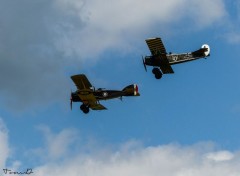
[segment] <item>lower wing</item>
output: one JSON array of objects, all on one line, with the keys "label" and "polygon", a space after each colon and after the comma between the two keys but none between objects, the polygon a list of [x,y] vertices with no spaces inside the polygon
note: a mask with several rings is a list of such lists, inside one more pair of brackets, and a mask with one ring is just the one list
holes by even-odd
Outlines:
[{"label": "lower wing", "polygon": [[99,103],[95,102],[95,103],[89,105],[89,107],[93,110],[104,110],[108,109]]}]

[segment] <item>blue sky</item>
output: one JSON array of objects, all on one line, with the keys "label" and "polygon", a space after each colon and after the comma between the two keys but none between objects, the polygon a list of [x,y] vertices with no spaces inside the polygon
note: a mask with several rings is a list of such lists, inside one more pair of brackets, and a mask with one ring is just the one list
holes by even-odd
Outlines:
[{"label": "blue sky", "polygon": [[[0,119],[0,169],[7,167],[13,170],[22,170],[32,167],[35,175],[96,175],[156,175],[161,172],[165,175],[230,175],[239,174],[239,161],[240,85],[239,71],[240,63],[238,55],[240,42],[240,5],[239,1],[214,0],[210,2],[206,0],[176,0],[124,1],[98,2],[94,0],[41,0],[33,1],[27,0],[17,1],[0,0],[0,7]],[[91,111],[86,115],[79,110],[80,104],[75,103],[70,112],[70,92],[76,88],[70,78],[71,75],[85,73],[92,84],[97,88],[120,89],[135,82],[139,87],[140,97],[131,97],[102,102],[109,110],[103,111]],[[150,54],[145,41],[148,37],[161,37],[168,52],[187,52],[196,50],[206,43],[212,48],[210,58],[172,66],[176,74],[163,76],[162,80],[156,80],[152,74],[149,66],[147,74],[142,64],[141,56]]]}]

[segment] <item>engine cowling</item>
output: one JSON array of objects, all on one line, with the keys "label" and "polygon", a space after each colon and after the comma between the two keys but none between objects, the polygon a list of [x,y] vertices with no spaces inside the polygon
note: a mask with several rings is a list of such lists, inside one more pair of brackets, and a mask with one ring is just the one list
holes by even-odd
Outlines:
[{"label": "engine cowling", "polygon": [[210,56],[210,46],[206,44],[204,44],[204,46],[203,44],[201,48],[203,49],[207,49],[204,53],[205,57]]}]

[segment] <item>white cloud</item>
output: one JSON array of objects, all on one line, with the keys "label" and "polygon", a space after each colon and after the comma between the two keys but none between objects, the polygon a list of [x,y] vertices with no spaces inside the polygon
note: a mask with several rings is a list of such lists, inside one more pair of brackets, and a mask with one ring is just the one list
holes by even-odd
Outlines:
[{"label": "white cloud", "polygon": [[226,40],[230,43],[235,44],[240,43],[240,33],[235,31],[232,31],[226,34],[225,35]]},{"label": "white cloud", "polygon": [[156,0],[145,1],[130,0],[114,1],[106,0],[102,1],[92,0],[56,0],[52,1],[46,0],[13,0],[9,1],[0,1],[0,60],[1,98],[5,105],[15,110],[20,110],[39,109],[39,105],[47,105],[60,100],[65,100],[68,95],[68,78],[65,77],[65,69],[74,64],[80,69],[82,61],[94,61],[108,49],[118,50],[122,53],[136,52],[139,44],[147,37],[151,37],[169,29],[173,25],[189,29],[202,28],[210,26],[221,19],[225,14],[225,9],[223,0],[213,0],[210,2],[206,0],[164,0],[160,1]]},{"label": "white cloud", "polygon": [[[152,176],[158,175],[179,176],[210,176],[214,175],[223,176],[229,175],[236,176],[240,173],[240,167],[239,153],[234,153],[226,151],[209,151],[208,143],[205,149],[200,149],[197,145],[184,147],[179,145],[170,145],[164,145],[153,147],[138,147],[134,150],[132,149],[127,151],[125,150],[110,151],[101,153],[103,146],[99,146],[99,153],[89,154],[88,155],[78,154],[70,158],[66,158],[59,163],[50,162],[36,168],[34,173],[38,176],[49,175],[49,176],[58,175],[60,176],[65,175],[77,176],[78,175],[93,176],[97,175],[102,176],[108,175],[109,176],[123,176],[121,175],[129,176],[134,175],[143,176],[147,175]],[[203,148],[203,145],[199,146]]]},{"label": "white cloud", "polygon": [[239,33],[240,27],[239,29],[240,23],[240,2],[238,1],[229,1],[228,3],[227,1],[229,8],[229,12],[227,17],[225,21],[224,19],[224,25],[222,28],[224,29],[221,34],[222,35],[221,37],[225,39],[228,43],[233,44],[239,44],[240,42],[240,31]]},{"label": "white cloud", "polygon": [[80,55],[89,57],[97,55],[110,48],[116,48],[123,51],[133,50],[140,37],[140,39],[153,36],[147,36],[153,34],[157,35],[167,29],[173,25],[179,24],[178,28],[190,29],[203,28],[210,26],[219,21],[226,15],[226,12],[223,0],[215,0],[211,1],[203,0],[196,0],[192,1],[188,0],[164,0],[160,1],[156,0],[145,1],[143,0],[139,1],[135,0],[129,1],[125,0],[119,1],[114,1],[106,0],[104,1],[88,0],[81,9],[81,16],[85,16],[85,27],[80,31],[75,31],[73,37],[69,38],[70,41],[61,42],[63,48],[68,48],[68,51],[74,51]]},{"label": "white cloud", "polygon": [[[50,155],[54,156],[54,150],[59,151],[56,156],[60,155],[65,157],[45,160],[44,164],[38,165],[34,168],[34,174],[37,176],[42,176],[46,175],[51,176],[57,175],[62,176],[66,175],[79,176],[77,175],[93,176],[97,175],[102,176],[108,175],[109,176],[130,176],[134,175],[143,176],[147,175],[152,176],[158,175],[181,176],[210,176],[214,175],[223,176],[229,175],[236,176],[240,173],[240,153],[216,149],[212,143],[200,143],[189,146],[182,146],[178,144],[173,144],[154,146],[143,146],[139,141],[130,141],[120,145],[117,147],[111,147],[95,142],[94,146],[90,146],[76,138],[69,143],[76,144],[87,145],[89,150],[83,151],[81,146],[78,150],[71,145],[62,145],[65,142],[69,144],[68,139],[75,135],[76,131],[70,129],[54,134],[44,127],[43,129],[47,142],[45,155]],[[74,155],[67,155],[74,149]],[[58,148],[63,146],[64,150]],[[57,142],[60,145],[56,145]]]},{"label": "white cloud", "polygon": [[218,151],[220,152],[215,152],[207,154],[206,157],[209,159],[217,162],[218,161],[227,161],[233,159],[234,155],[234,154],[228,151]]},{"label": "white cloud", "polygon": [[[240,172],[240,153],[216,149],[212,143],[201,143],[189,146],[182,146],[178,144],[173,144],[154,146],[144,146],[137,141],[130,141],[120,145],[114,149],[108,146],[95,142],[93,146],[88,146],[90,144],[82,143],[82,140],[78,136],[79,134],[77,130],[73,129],[65,129],[57,133],[53,133],[49,128],[45,126],[38,127],[44,133],[45,145],[42,149],[42,155],[45,155],[44,163],[36,165],[33,170],[35,176],[56,176],[54,175],[63,176],[68,175],[77,176],[81,175],[88,176],[123,176],[121,175],[130,176],[134,175],[143,176],[147,175],[150,176],[164,175],[173,176],[211,176],[215,175],[222,176],[238,176]],[[1,153],[0,158],[0,167],[5,168],[5,164],[9,154],[9,148],[7,140],[7,130],[3,122],[0,120],[0,149]],[[9,169],[17,171],[21,168],[29,167],[22,162],[14,161]],[[88,149],[87,151],[81,150],[84,148],[78,144],[87,145]],[[38,163],[34,161],[40,159],[34,157],[33,163]],[[79,147],[76,151],[75,149]],[[72,154],[73,147],[74,150]]]},{"label": "white cloud", "polygon": [[8,143],[8,131],[2,119],[0,117],[0,168],[4,168],[6,164],[7,158],[9,157],[10,153],[10,151]]},{"label": "white cloud", "polygon": [[[63,7],[59,5],[62,1],[34,0],[36,1],[26,0],[22,0],[4,1],[0,1],[0,72],[1,86],[0,88],[1,100],[4,101],[5,108],[11,108],[11,110],[24,110],[39,109],[39,106],[43,104],[46,106],[60,100],[65,100],[70,91],[70,86],[68,86],[68,77],[65,76],[64,69],[72,64],[73,60],[70,61],[68,57],[63,55],[66,51],[62,51],[57,48],[56,44],[69,33],[74,29],[78,28],[80,30],[83,24],[75,9],[80,10],[76,3],[68,5]],[[79,64],[75,60],[74,64]]]},{"label": "white cloud", "polygon": [[70,147],[75,148],[74,146],[76,143],[74,142],[78,141],[78,134],[77,130],[73,129],[66,129],[61,131],[60,133],[56,134],[51,131],[49,127],[43,125],[38,127],[38,129],[43,133],[44,137],[44,145],[46,145],[42,148],[39,148],[31,150],[29,151],[31,152],[27,152],[27,155],[35,155],[35,156],[43,161],[47,160],[48,161],[55,161],[63,158],[72,153],[72,151],[68,150]]}]

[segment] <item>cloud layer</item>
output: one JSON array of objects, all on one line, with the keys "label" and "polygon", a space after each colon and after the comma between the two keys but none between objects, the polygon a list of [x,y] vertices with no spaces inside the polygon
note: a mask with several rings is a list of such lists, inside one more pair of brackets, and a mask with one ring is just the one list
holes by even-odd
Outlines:
[{"label": "cloud layer", "polygon": [[[230,175],[234,176],[239,174],[240,170],[240,153],[217,149],[213,143],[201,143],[190,146],[182,146],[177,144],[173,144],[154,146],[143,147],[139,142],[133,141],[129,141],[113,149],[110,147],[95,143],[95,146],[90,147],[88,152],[84,152],[79,150],[73,155],[69,156],[65,155],[65,157],[57,160],[46,160],[45,162],[34,169],[37,176],[50,175],[48,176],[59,175],[59,176],[66,175],[80,175],[93,176],[98,175],[102,176],[106,175],[111,176],[120,176],[124,175],[128,176],[135,175],[143,176],[147,175],[152,176],[158,175],[181,176],[200,176],[204,175],[209,176],[215,175],[222,176]],[[60,139],[65,142],[67,141],[62,132],[54,135],[56,138],[48,142],[47,146],[54,146],[57,151],[62,147],[59,142],[57,146],[55,141]],[[57,154],[52,150],[46,150],[50,153],[44,153],[50,156],[54,156],[51,154]],[[64,148],[66,153],[72,150],[72,147]],[[80,141],[74,141],[76,145]],[[58,153],[62,156],[65,153]],[[71,146],[66,144],[63,146]],[[74,138],[75,133],[72,133]],[[56,159],[56,155],[53,157]]]},{"label": "cloud layer", "polygon": [[71,22],[75,18],[67,14],[56,8],[54,3],[46,0],[40,1],[30,1],[26,0],[20,1],[4,1],[6,0],[0,2],[0,73],[1,85],[0,89],[1,99],[5,99],[4,104],[13,109],[18,109],[35,107],[44,103],[51,102],[62,98],[63,92],[66,87],[67,82],[63,72],[64,66],[67,61],[62,55],[63,52],[58,50],[55,45],[60,35],[54,31],[61,25],[60,22],[64,17]]},{"label": "cloud layer", "polygon": [[[143,146],[139,141],[129,141],[114,147],[102,144],[98,142],[83,142],[83,140],[79,138],[79,131],[75,129],[63,129],[62,131],[55,133],[45,126],[40,127],[44,137],[44,146],[39,146],[36,158],[31,152],[31,166],[35,163],[33,170],[35,176],[42,176],[46,175],[51,176],[57,175],[61,176],[70,175],[75,176],[80,175],[93,176],[97,175],[102,176],[106,175],[111,176],[120,176],[124,175],[128,176],[135,175],[143,176],[147,175],[152,176],[158,175],[181,176],[211,176],[213,175],[224,176],[228,175],[235,176],[239,175],[240,171],[240,153],[226,150],[220,150],[212,143],[200,143],[189,146],[184,146],[177,144],[173,144],[154,146]],[[2,120],[0,122],[0,140],[1,138],[0,149],[1,153],[0,160],[0,167],[5,168],[6,167],[14,171],[20,171],[30,167],[29,165],[25,163],[26,160],[20,161],[12,155],[10,166],[5,164],[10,156],[10,148],[8,144],[8,135],[7,130]],[[83,149],[83,146],[87,146],[87,151]],[[43,162],[39,163],[41,157]],[[21,151],[25,153],[28,151]]]},{"label": "cloud layer", "polygon": [[1,82],[0,93],[2,102],[13,109],[36,108],[40,105],[47,105],[67,98],[69,87],[68,83],[69,78],[65,74],[65,70],[71,67],[73,63],[79,68],[81,68],[81,63],[86,61],[95,60],[107,50],[115,50],[127,53],[138,51],[136,43],[140,43],[143,39],[157,33],[167,31],[172,26],[176,26],[189,29],[204,28],[212,25],[220,20],[226,15],[224,4],[222,0],[214,0],[210,2],[206,0],[167,0],[159,1],[155,0],[145,1],[140,1],[134,0],[130,2],[126,0],[120,1],[107,1],[101,2],[93,0],[55,0],[51,1],[45,0],[24,0],[20,1],[16,0],[2,0],[0,3],[0,78]]},{"label": "cloud layer", "polygon": [[205,154],[201,154],[196,150],[183,148],[179,148],[175,146],[168,145],[168,146],[151,147],[143,149],[139,151],[133,151],[129,153],[125,153],[117,152],[106,155],[99,158],[95,156],[91,156],[86,158],[79,156],[73,159],[65,161],[66,162],[60,164],[50,163],[42,166],[36,169],[36,175],[41,176],[48,174],[49,175],[66,175],[70,174],[74,176],[80,175],[78,174],[90,176],[99,175],[119,176],[124,175],[128,176],[133,175],[145,176],[146,175],[153,176],[161,174],[161,175],[178,176],[199,176],[204,175],[208,176],[217,175],[221,176],[230,175],[238,175],[240,170],[239,167],[239,160],[237,159],[222,161],[213,161],[205,157]]},{"label": "cloud layer", "polygon": [[6,163],[7,158],[9,157],[10,151],[8,143],[8,131],[4,123],[0,117],[0,142],[1,140],[0,145],[0,153],[1,151],[0,158],[0,168],[4,168]]},{"label": "cloud layer", "polygon": [[125,0],[121,1],[105,1],[105,3],[93,0],[87,1],[83,12],[84,16],[88,16],[88,20],[86,21],[86,25],[80,33],[80,37],[71,42],[76,42],[76,46],[80,46],[81,42],[83,42],[82,51],[80,48],[74,49],[78,52],[80,51],[83,55],[100,53],[107,49],[112,48],[124,49],[124,51],[129,50],[133,51],[135,45],[147,37],[152,37],[153,34],[166,33],[169,29],[176,32],[175,27],[186,30],[199,29],[214,25],[215,23],[220,21],[226,14],[224,3],[222,0],[214,0],[210,2],[206,0],[197,0],[193,1],[185,0],[167,0],[159,1],[155,0],[145,1],[136,1],[138,0],[129,1]]}]

